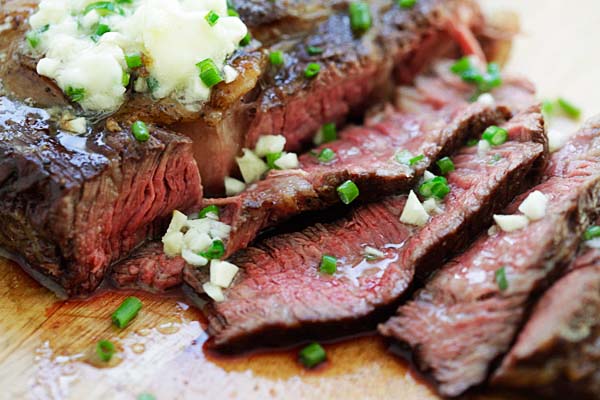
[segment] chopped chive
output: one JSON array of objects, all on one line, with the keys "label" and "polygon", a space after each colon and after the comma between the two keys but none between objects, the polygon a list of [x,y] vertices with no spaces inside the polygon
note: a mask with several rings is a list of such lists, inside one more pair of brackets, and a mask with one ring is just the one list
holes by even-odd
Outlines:
[{"label": "chopped chive", "polygon": [[218,69],[216,65],[212,59],[208,58],[196,64],[197,67],[200,71],[200,77],[202,81],[206,86],[210,88],[223,81],[224,79]]},{"label": "chopped chive", "polygon": [[205,251],[200,253],[199,255],[205,258],[210,260],[215,259],[220,259],[225,253],[225,247],[222,241],[218,239],[213,241],[210,247]]},{"label": "chopped chive", "polygon": [[[468,83],[476,85],[478,93],[487,92],[496,87],[500,86],[502,83],[502,79],[500,69],[498,63],[491,63],[487,65],[486,73],[483,73],[479,70],[470,57],[463,57],[454,63],[450,68],[450,71],[462,78],[462,80]],[[478,95],[473,97],[478,97]]]},{"label": "chopped chive", "polygon": [[65,90],[65,94],[69,97],[71,101],[75,102],[79,102],[83,100],[85,96],[85,89],[83,88],[77,88],[70,86],[68,86]]},{"label": "chopped chive", "polygon": [[350,3],[349,7],[350,23],[352,30],[356,32],[363,32],[367,30],[371,27],[372,21],[369,6],[366,2],[360,1],[355,1]]},{"label": "chopped chive", "polygon": [[414,156],[410,151],[403,149],[395,154],[395,160],[401,164],[407,165],[411,165],[410,162],[414,157]]},{"label": "chopped chive", "polygon": [[544,100],[541,105],[541,110],[545,118],[551,117],[554,114],[555,108],[554,102],[550,100]]},{"label": "chopped chive", "polygon": [[241,45],[239,46],[246,46],[251,42],[252,38],[250,33],[247,33],[242,39],[239,44]]},{"label": "chopped chive", "polygon": [[485,130],[482,136],[482,139],[487,141],[490,145],[495,146],[501,145],[507,141],[508,137],[508,132],[504,129],[494,125],[492,125]]},{"label": "chopped chive", "polygon": [[437,165],[442,175],[446,175],[447,173],[455,170],[455,166],[451,159],[448,157],[444,157],[436,162]]},{"label": "chopped chive", "polygon": [[441,200],[450,192],[450,188],[447,181],[445,177],[438,176],[421,184],[418,189],[419,193],[423,196],[427,198],[435,197]]},{"label": "chopped chive", "polygon": [[110,27],[108,25],[104,24],[98,24],[95,31],[95,36],[98,38],[105,34],[106,33],[111,31]]},{"label": "chopped chive", "polygon": [[227,10],[228,16],[237,17],[239,17],[239,13],[234,9],[232,8],[228,8]]},{"label": "chopped chive", "polygon": [[117,327],[122,329],[126,327],[130,322],[138,313],[142,306],[142,302],[136,297],[131,296],[125,299],[115,312],[112,315],[112,321]]},{"label": "chopped chive", "polygon": [[159,83],[157,79],[151,76],[150,76],[146,78],[146,83],[151,93],[155,92],[159,87]]},{"label": "chopped chive", "polygon": [[136,140],[140,142],[144,142],[148,141],[150,137],[150,133],[148,128],[146,124],[142,121],[137,121],[132,124],[131,129],[134,136]]},{"label": "chopped chive", "polygon": [[600,226],[595,225],[588,228],[587,228],[583,236],[584,240],[590,240],[595,238],[600,237]]},{"label": "chopped chive", "polygon": [[282,157],[283,153],[281,152],[278,152],[274,153],[268,153],[266,156],[266,160],[267,164],[270,169],[281,169],[275,165],[275,163],[278,159]]},{"label": "chopped chive", "polygon": [[100,340],[96,346],[96,353],[98,357],[99,357],[101,361],[106,362],[110,361],[115,352],[115,347],[113,343],[107,340]]},{"label": "chopped chive", "polygon": [[306,50],[309,55],[319,55],[323,53],[325,51],[321,48],[316,46],[312,46],[310,45],[306,47]]},{"label": "chopped chive", "polygon": [[426,157],[422,154],[421,154],[414,157],[409,160],[409,165],[412,166],[416,165],[417,164],[425,158]]},{"label": "chopped chive", "polygon": [[326,143],[331,142],[337,140],[337,129],[335,123],[327,123],[322,126],[321,130],[323,138],[323,143]]},{"label": "chopped chive", "polygon": [[567,100],[564,98],[558,98],[557,102],[563,112],[569,117],[573,119],[579,119],[581,115],[581,109],[576,106],[571,102]]},{"label": "chopped chive", "polygon": [[306,78],[312,78],[316,77],[319,73],[321,68],[320,64],[316,63],[309,63],[305,69],[304,74]]},{"label": "chopped chive", "polygon": [[38,32],[30,31],[25,36],[28,43],[30,47],[35,49],[40,43],[41,40],[39,35]]},{"label": "chopped chive", "polygon": [[122,86],[126,87],[129,85],[130,79],[130,74],[125,71],[123,71],[122,76]]},{"label": "chopped chive", "polygon": [[284,62],[284,53],[281,51],[271,51],[269,55],[269,59],[271,64],[275,66],[279,66],[283,64]]},{"label": "chopped chive", "polygon": [[211,27],[215,25],[217,22],[219,18],[219,15],[215,12],[212,10],[210,11],[209,11],[205,17],[205,19],[207,22]]},{"label": "chopped chive", "polygon": [[144,393],[139,395],[138,394],[137,400],[156,400],[156,397],[153,395],[148,393]]},{"label": "chopped chive", "polygon": [[326,359],[326,353],[324,349],[320,344],[316,343],[312,343],[302,349],[299,353],[299,360],[304,366],[308,368],[312,368],[325,361]]},{"label": "chopped chive", "polygon": [[198,218],[204,218],[208,215],[206,214],[212,213],[216,215],[218,217],[220,213],[219,211],[219,207],[215,205],[209,205],[201,210],[198,215]]},{"label": "chopped chive", "polygon": [[134,69],[142,66],[143,64],[141,54],[137,53],[132,53],[134,54],[125,55],[125,60],[128,68],[130,69]]},{"label": "chopped chive", "polygon": [[417,0],[398,0],[398,3],[401,8],[411,8],[416,4]]},{"label": "chopped chive", "polygon": [[318,154],[317,158],[319,161],[324,163],[328,162],[332,160],[336,157],[336,153],[332,150],[329,148],[325,148]]},{"label": "chopped chive", "polygon": [[495,271],[495,280],[498,286],[498,287],[501,291],[505,291],[508,287],[508,281],[506,275],[505,267],[502,267]]},{"label": "chopped chive", "polygon": [[478,139],[472,138],[473,139],[469,139],[466,144],[468,147],[472,147],[477,145],[479,141]]},{"label": "chopped chive", "polygon": [[470,57],[463,57],[455,62],[450,68],[451,72],[455,73],[455,74],[459,75],[473,69],[474,67],[472,61]]},{"label": "chopped chive", "polygon": [[356,184],[350,180],[346,181],[336,188],[339,197],[342,202],[347,205],[353,202],[359,195],[359,190]]},{"label": "chopped chive", "polygon": [[121,4],[132,4],[133,0],[115,0],[116,3]]},{"label": "chopped chive", "polygon": [[320,263],[319,270],[322,273],[333,275],[337,270],[337,260],[335,257],[327,255],[323,255]]},{"label": "chopped chive", "polygon": [[110,14],[118,13],[123,14],[123,10],[115,6],[115,4],[109,1],[101,1],[88,4],[82,13],[85,15],[94,10],[100,15],[103,16]]}]

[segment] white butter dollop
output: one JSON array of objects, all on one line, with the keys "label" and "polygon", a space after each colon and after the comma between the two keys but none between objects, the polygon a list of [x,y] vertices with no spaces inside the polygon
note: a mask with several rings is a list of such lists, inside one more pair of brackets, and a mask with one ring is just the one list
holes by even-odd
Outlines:
[{"label": "white butter dollop", "polygon": [[[112,3],[116,12],[110,12],[100,9],[84,12],[93,3],[101,3],[88,0],[42,0],[37,11],[29,19],[33,34],[40,39],[34,50],[41,53],[43,57],[38,63],[37,72],[56,81],[57,85],[68,95],[74,89],[83,90],[83,95],[74,98],[85,109],[95,111],[113,111],[123,103],[128,80],[126,74],[130,73],[124,56],[134,54],[142,55],[145,68],[152,80],[151,93],[154,99],[170,97],[176,99],[191,109],[195,109],[210,96],[210,88],[203,83],[196,64],[206,59],[212,59],[225,80],[229,82],[237,78],[237,71],[225,64],[227,57],[235,51],[240,41],[247,33],[247,28],[238,17],[228,15],[226,0],[134,0],[130,3]],[[108,26],[110,31],[101,35],[96,34],[99,24]],[[211,11],[219,17],[212,26],[206,17]],[[137,79],[134,88],[140,91],[147,90]]]}]

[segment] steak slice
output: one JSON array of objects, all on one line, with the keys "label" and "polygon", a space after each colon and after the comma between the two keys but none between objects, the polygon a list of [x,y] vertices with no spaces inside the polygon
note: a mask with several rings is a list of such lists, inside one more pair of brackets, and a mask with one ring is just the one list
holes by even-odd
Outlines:
[{"label": "steak slice", "polygon": [[557,398],[575,394],[580,398],[596,399],[600,397],[600,290],[600,249],[585,247],[572,265],[573,270],[551,287],[536,305],[527,323],[500,367],[493,375],[493,384],[521,389],[534,390],[544,396]]},{"label": "steak slice", "polygon": [[[236,173],[235,157],[243,147],[252,148],[260,135],[280,133],[287,137],[288,151],[296,151],[309,141],[319,127],[328,122],[342,122],[351,114],[362,114],[367,105],[389,93],[390,84],[397,76],[404,80],[411,80],[419,70],[440,54],[455,53],[457,41],[466,53],[481,52],[471,32],[483,30],[484,20],[475,2],[471,0],[421,0],[409,11],[379,0],[370,2],[373,18],[373,26],[366,35],[356,35],[351,29],[348,14],[348,1],[320,1],[313,0],[280,2],[262,1],[238,2],[242,19],[246,21],[254,35],[264,42],[255,41],[232,56],[231,63],[240,73],[240,78],[229,84],[220,84],[212,92],[211,99],[197,111],[192,111],[172,99],[154,100],[147,94],[129,93],[129,98],[114,118],[128,122],[138,119],[159,124],[189,136],[194,140],[194,151],[207,193],[217,194],[222,191],[224,176]],[[69,103],[53,83],[35,72],[37,58],[31,55],[22,36],[27,27],[27,13],[36,5],[24,0],[11,0],[11,4],[23,4],[12,28],[21,31],[21,40],[14,40],[6,61],[0,68],[0,78],[9,92],[20,99],[31,98],[41,106],[63,106]],[[267,54],[273,49],[285,51],[287,61],[281,69],[269,66]],[[314,79],[306,79],[304,72],[307,65],[313,62],[322,64],[321,73]],[[316,55],[307,54],[308,45],[321,48],[323,52]],[[460,24],[460,29],[449,28]]]},{"label": "steak slice", "polygon": [[110,123],[111,130],[91,131],[85,136],[78,136],[58,130],[45,111],[13,102],[0,96],[0,245],[29,267],[29,271],[45,278],[46,284],[57,283],[68,295],[83,295],[95,289],[101,281],[108,266],[126,255],[144,240],[161,233],[173,209],[189,209],[201,203],[202,189],[199,174],[191,150],[191,140],[151,126],[151,139],[144,143],[138,142],[128,130],[121,130],[115,122]]},{"label": "steak slice", "polygon": [[[379,327],[380,333],[410,344],[421,369],[432,374],[439,384],[439,390],[443,395],[455,396],[484,380],[491,362],[508,350],[522,322],[531,300],[546,284],[558,277],[575,252],[579,239],[598,210],[600,190],[600,117],[586,124],[573,140],[551,158],[551,163],[545,174],[545,181],[518,198],[505,210],[505,214],[513,214],[531,191],[537,190],[546,195],[549,201],[545,217],[520,230],[482,235],[466,252],[450,262],[433,277],[411,302],[399,308],[398,315]],[[495,275],[500,268],[504,268],[509,285],[502,291]]]},{"label": "steak slice", "polygon": [[[470,237],[488,223],[493,212],[506,204],[537,177],[545,159],[545,136],[541,115],[537,111],[519,119],[533,122],[508,126],[511,139],[522,139],[528,132],[529,140],[523,142],[511,140],[481,157],[475,147],[464,147],[453,158],[457,170],[446,176],[452,190],[443,203],[443,213],[433,216],[422,229],[399,222],[407,195],[384,198],[381,202],[358,207],[348,217],[329,224],[317,224],[299,232],[275,236],[234,255],[231,261],[241,268],[232,286],[226,290],[226,301],[208,305],[209,331],[217,347],[231,351],[246,345],[266,344],[274,345],[302,330],[302,336],[322,334],[324,327],[332,327],[337,337],[346,328],[365,327],[365,318],[376,317],[378,313],[395,304],[411,283],[415,270],[424,273],[432,270],[449,255],[464,247]],[[338,271],[332,276],[318,272],[322,255],[332,255],[338,259]],[[206,269],[185,269],[185,279],[190,283],[189,273],[198,282],[206,281]],[[364,255],[366,245],[383,251],[384,257],[375,261],[367,261]]]}]

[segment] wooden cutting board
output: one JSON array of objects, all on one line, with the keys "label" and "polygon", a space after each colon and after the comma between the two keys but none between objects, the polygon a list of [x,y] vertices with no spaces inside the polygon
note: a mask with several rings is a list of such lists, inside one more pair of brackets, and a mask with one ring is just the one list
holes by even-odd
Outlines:
[{"label": "wooden cutting board", "polygon": [[[317,371],[308,372],[298,367],[293,351],[276,354],[264,354],[235,359],[214,358],[203,352],[202,345],[206,339],[198,313],[183,299],[158,297],[140,294],[144,307],[135,321],[127,329],[119,330],[110,325],[110,315],[127,293],[104,293],[84,302],[61,302],[22,272],[16,265],[0,259],[0,399],[134,399],[141,393],[152,393],[159,399],[237,398],[241,399],[290,398],[397,399],[411,400],[437,399],[436,395],[400,361],[388,352],[384,343],[378,338],[362,338],[327,346],[329,362]],[[600,53],[596,47],[600,35],[600,2],[593,0],[561,1],[481,0],[485,8],[511,8],[520,14],[524,33],[517,41],[509,69],[522,72],[535,80],[543,97],[565,96],[583,107],[586,117],[600,111]],[[120,357],[109,367],[97,368],[90,360],[96,341],[106,338],[118,344]]]}]

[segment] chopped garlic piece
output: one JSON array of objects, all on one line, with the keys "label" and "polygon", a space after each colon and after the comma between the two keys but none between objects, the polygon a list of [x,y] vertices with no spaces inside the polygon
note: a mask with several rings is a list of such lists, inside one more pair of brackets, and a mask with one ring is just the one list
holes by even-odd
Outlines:
[{"label": "chopped garlic piece", "polygon": [[493,217],[495,221],[500,228],[502,230],[506,232],[510,232],[522,229],[528,225],[529,221],[526,216],[520,215],[494,215]]},{"label": "chopped garlic piece", "polygon": [[380,250],[370,246],[366,246],[364,250],[365,255],[368,256],[379,258],[383,258],[385,255],[385,253]]},{"label": "chopped garlic piece", "polygon": [[228,65],[225,65],[223,69],[225,83],[230,83],[236,80],[239,75],[238,71],[232,67]]},{"label": "chopped garlic piece", "polygon": [[170,257],[174,257],[180,254],[182,250],[183,246],[183,242],[184,234],[178,231],[167,232],[163,237],[162,240],[163,245],[163,249],[166,255]]},{"label": "chopped garlic piece", "polygon": [[193,266],[203,266],[208,264],[208,260],[192,251],[190,249],[184,248],[181,252],[182,257],[186,262],[187,263]]},{"label": "chopped garlic piece", "polygon": [[423,178],[424,181],[428,181],[435,178],[437,176],[431,172],[426,170],[424,173]]},{"label": "chopped garlic piece", "polygon": [[212,239],[207,233],[197,229],[189,229],[184,236],[184,244],[185,248],[197,253],[198,252],[204,251],[210,247],[212,243]]},{"label": "chopped garlic piece", "polygon": [[483,93],[477,98],[477,102],[485,105],[492,106],[495,104],[495,100],[493,96],[489,93]]},{"label": "chopped garlic piece", "polygon": [[283,170],[288,169],[294,169],[299,167],[299,163],[297,155],[294,153],[285,153],[278,159],[273,164]]},{"label": "chopped garlic piece", "polygon": [[229,287],[239,270],[239,268],[235,265],[226,261],[212,260],[210,266],[210,283],[217,286],[224,288]]},{"label": "chopped garlic piece", "polygon": [[480,140],[478,143],[478,155],[481,157],[487,154],[491,148],[491,146],[488,141],[484,140]]},{"label": "chopped garlic piece", "polygon": [[225,296],[224,295],[221,287],[215,285],[210,282],[207,282],[202,285],[203,290],[206,294],[215,301],[217,302],[221,302],[225,300]]},{"label": "chopped garlic piece", "polygon": [[228,238],[231,231],[231,226],[228,225],[219,221],[217,221],[211,220],[210,228],[209,232],[211,237],[220,239],[224,239]]},{"label": "chopped garlic piece", "polygon": [[79,117],[65,122],[64,127],[67,130],[71,132],[79,134],[83,134],[86,133],[87,129],[87,122],[85,118],[83,117]]},{"label": "chopped garlic piece", "polygon": [[529,220],[535,221],[541,219],[545,216],[548,202],[547,198],[542,192],[538,191],[534,191],[527,196],[527,197],[521,204],[519,207],[519,211],[523,213]]},{"label": "chopped garlic piece", "polygon": [[247,184],[252,183],[260,179],[262,175],[269,169],[266,163],[258,157],[255,153],[248,149],[243,149],[244,156],[236,158],[240,171],[244,180]]},{"label": "chopped garlic piece", "polygon": [[424,226],[430,218],[428,214],[419,200],[415,193],[411,190],[400,218],[400,221],[407,224],[418,226]]},{"label": "chopped garlic piece", "polygon": [[224,180],[225,191],[227,196],[233,196],[238,194],[244,191],[246,187],[245,183],[241,181],[234,178],[229,177],[225,177]]},{"label": "chopped garlic piece", "polygon": [[168,228],[167,232],[177,232],[181,231],[181,229],[187,225],[187,216],[177,210],[176,209],[173,213],[172,219]]},{"label": "chopped garlic piece", "polygon": [[278,153],[283,151],[285,146],[286,140],[284,136],[280,135],[264,135],[259,138],[256,145],[254,152],[258,157],[264,157],[268,154],[273,153]]},{"label": "chopped garlic piece", "polygon": [[423,202],[423,206],[426,211],[429,215],[434,215],[441,214],[443,211],[439,206],[437,202],[434,198],[430,198]]}]

